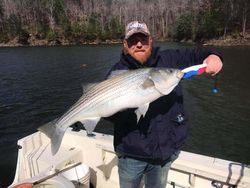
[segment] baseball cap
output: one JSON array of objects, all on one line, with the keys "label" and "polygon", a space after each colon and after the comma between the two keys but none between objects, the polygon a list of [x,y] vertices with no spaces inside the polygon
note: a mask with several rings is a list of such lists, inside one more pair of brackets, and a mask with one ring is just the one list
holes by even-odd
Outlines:
[{"label": "baseball cap", "polygon": [[136,33],[141,33],[147,36],[151,35],[150,34],[150,33],[146,24],[142,22],[135,21],[131,21],[133,22],[128,23],[126,27],[125,34],[125,39],[127,39],[131,36]]}]

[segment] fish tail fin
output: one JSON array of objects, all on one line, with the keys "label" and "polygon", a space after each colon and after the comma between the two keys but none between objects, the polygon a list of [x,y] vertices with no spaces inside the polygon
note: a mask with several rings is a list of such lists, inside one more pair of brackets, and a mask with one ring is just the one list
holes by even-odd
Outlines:
[{"label": "fish tail fin", "polygon": [[45,134],[49,139],[50,137],[51,143],[51,147],[52,155],[55,155],[58,151],[60,147],[65,131],[65,130],[57,126],[56,121],[57,123],[57,119],[54,120],[38,128],[38,130]]}]

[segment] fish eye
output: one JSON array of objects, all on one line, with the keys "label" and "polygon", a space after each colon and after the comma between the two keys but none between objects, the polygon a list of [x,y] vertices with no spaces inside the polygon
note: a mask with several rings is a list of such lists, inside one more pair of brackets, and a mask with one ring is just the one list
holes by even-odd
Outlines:
[{"label": "fish eye", "polygon": [[172,73],[174,71],[171,69],[169,69],[169,73]]}]

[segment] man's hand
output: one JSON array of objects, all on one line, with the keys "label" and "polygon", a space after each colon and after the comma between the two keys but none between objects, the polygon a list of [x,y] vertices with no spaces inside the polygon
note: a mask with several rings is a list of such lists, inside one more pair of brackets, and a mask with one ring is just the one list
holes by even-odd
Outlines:
[{"label": "man's hand", "polygon": [[11,188],[32,188],[33,186],[33,184],[31,183],[24,183],[17,185]]},{"label": "man's hand", "polygon": [[223,64],[220,58],[219,57],[219,56],[213,54],[211,55],[210,55],[202,62],[207,64],[206,71],[206,73],[211,74],[212,74],[212,76],[216,75],[222,68]]}]

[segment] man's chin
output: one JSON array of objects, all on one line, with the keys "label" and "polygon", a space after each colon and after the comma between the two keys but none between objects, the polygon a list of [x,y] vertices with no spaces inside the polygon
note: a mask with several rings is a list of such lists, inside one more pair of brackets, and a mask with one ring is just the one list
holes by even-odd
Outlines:
[{"label": "man's chin", "polygon": [[145,53],[142,54],[137,54],[135,57],[135,59],[141,63],[145,63],[147,61],[148,57],[147,58]]}]

